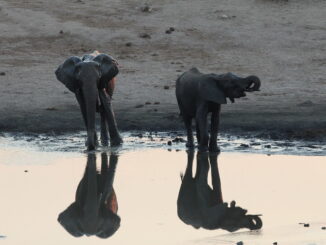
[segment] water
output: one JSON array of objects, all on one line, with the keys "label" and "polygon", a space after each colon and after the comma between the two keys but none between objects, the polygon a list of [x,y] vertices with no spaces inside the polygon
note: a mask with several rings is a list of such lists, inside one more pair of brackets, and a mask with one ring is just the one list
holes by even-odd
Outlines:
[{"label": "water", "polygon": [[[248,210],[248,214],[262,214],[263,228],[257,231],[242,229],[232,233],[222,229],[209,230],[201,228],[197,229],[179,219],[177,202],[182,181],[180,175],[186,176],[185,171],[191,155],[185,151],[182,144],[174,144],[170,147],[160,140],[148,141],[135,135],[126,140],[126,146],[113,152],[109,150],[95,152],[97,169],[101,169],[101,161],[106,155],[111,163],[117,154],[117,165],[109,164],[110,175],[106,175],[114,184],[105,186],[104,190],[109,190],[112,205],[118,204],[117,214],[121,219],[120,226],[114,234],[107,239],[102,239],[95,236],[76,238],[69,234],[57,220],[59,215],[74,202],[77,188],[83,177],[88,160],[89,170],[94,164],[94,155],[90,156],[80,150],[84,146],[81,137],[70,145],[79,147],[78,151],[73,147],[65,151],[62,144],[68,141],[68,136],[59,136],[66,140],[61,141],[50,137],[42,146],[34,142],[45,142],[39,139],[29,141],[25,139],[2,138],[0,150],[0,190],[1,194],[0,225],[0,242],[7,244],[98,244],[102,243],[121,244],[234,244],[242,240],[246,244],[292,244],[326,244],[326,231],[321,228],[326,226],[326,197],[324,192],[326,167],[326,156],[285,155],[283,150],[282,155],[274,153],[270,155],[248,153],[233,147],[231,152],[222,152],[219,156],[201,155],[197,157],[197,152],[194,152],[192,170],[195,175],[198,159],[201,167],[201,182],[207,178],[207,183],[212,187],[212,173],[217,173],[220,179],[220,190],[224,201],[229,204],[233,199],[240,208]],[[217,159],[217,170],[210,165]],[[144,140],[145,144],[135,144],[135,140]],[[310,223],[308,228],[298,223]],[[191,192],[190,188],[184,193]],[[53,144],[48,144],[51,139]]]}]

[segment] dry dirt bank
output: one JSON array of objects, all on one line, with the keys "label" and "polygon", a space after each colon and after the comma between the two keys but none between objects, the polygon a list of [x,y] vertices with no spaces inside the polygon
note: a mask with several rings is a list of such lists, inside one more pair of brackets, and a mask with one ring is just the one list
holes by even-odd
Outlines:
[{"label": "dry dirt bank", "polygon": [[[182,123],[178,117],[178,111],[174,94],[174,82],[179,74],[194,66],[205,72],[225,73],[230,71],[240,75],[256,74],[263,82],[261,92],[252,94],[236,103],[223,106],[221,129],[225,131],[235,131],[249,134],[260,131],[288,137],[321,138],[326,136],[326,69],[326,21],[325,17],[326,1],[321,0],[309,1],[227,0],[147,1],[151,8],[151,12],[142,12],[143,3],[132,1],[79,0],[27,1],[0,0],[0,75],[0,130],[5,131],[41,132],[78,130],[83,128],[79,111],[74,98],[55,78],[54,70],[66,57],[73,55],[81,55],[96,50],[116,56],[122,66],[114,97],[114,105],[119,127],[124,130],[130,129],[151,130],[172,130],[182,128]],[[169,34],[165,31],[171,26],[176,30]],[[139,37],[146,32],[150,38]]]}]

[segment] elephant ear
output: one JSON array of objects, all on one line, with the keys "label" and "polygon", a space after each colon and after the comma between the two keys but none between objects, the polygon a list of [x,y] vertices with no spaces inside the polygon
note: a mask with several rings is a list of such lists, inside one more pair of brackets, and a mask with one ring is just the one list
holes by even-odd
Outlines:
[{"label": "elephant ear", "polygon": [[65,228],[65,230],[73,236],[75,237],[79,237],[83,236],[83,232],[78,224],[79,217],[78,212],[78,208],[76,203],[74,203],[70,205],[66,210],[59,214],[57,221]]},{"label": "elephant ear", "polygon": [[116,76],[119,72],[119,71],[116,60],[111,57],[111,56],[105,54],[102,54],[98,55],[92,60],[99,63],[100,64],[101,76],[99,85],[99,89],[106,88],[107,88],[109,81]]},{"label": "elephant ear", "polygon": [[64,63],[59,66],[55,72],[57,79],[65,85],[70,91],[75,92],[78,87],[78,82],[75,77],[74,73],[76,64],[77,64],[82,61],[81,60],[79,57],[74,56],[69,58],[64,62]]},{"label": "elephant ear", "polygon": [[207,77],[199,82],[199,91],[200,97],[206,100],[217,103],[218,104],[227,104],[226,97],[223,91],[218,85],[214,78],[208,77]]}]

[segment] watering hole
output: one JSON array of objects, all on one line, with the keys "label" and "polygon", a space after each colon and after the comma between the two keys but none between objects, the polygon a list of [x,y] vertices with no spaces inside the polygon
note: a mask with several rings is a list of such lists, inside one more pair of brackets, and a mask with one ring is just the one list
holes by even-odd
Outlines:
[{"label": "watering hole", "polygon": [[[85,139],[83,134],[52,136],[30,136],[5,134],[0,140],[0,190],[1,194],[0,225],[0,241],[6,244],[93,244],[99,243],[126,244],[235,244],[241,241],[245,244],[299,244],[326,244],[326,198],[324,188],[326,184],[326,166],[325,149],[323,145],[299,142],[276,142],[236,138],[225,136],[220,139],[221,153],[217,155],[204,155],[198,156],[196,150],[193,154],[192,177],[198,169],[197,163],[204,166],[199,160],[207,162],[207,173],[201,168],[202,180],[212,188],[214,170],[208,162],[216,160],[220,185],[220,194],[229,205],[234,199],[237,206],[248,211],[247,214],[259,214],[263,224],[262,229],[253,231],[243,228],[231,233],[223,229],[195,229],[191,224],[191,217],[188,217],[188,224],[180,218],[177,201],[181,191],[181,174],[184,181],[191,154],[185,150],[184,143],[171,142],[169,146],[167,142],[181,136],[164,134],[137,133],[125,133],[125,145],[120,149],[101,149],[89,155],[82,151]],[[114,191],[114,205],[119,209],[115,213],[120,219],[118,229],[108,239],[101,239],[87,232],[80,238],[76,238],[68,232],[70,228],[58,223],[58,216],[75,202],[77,187],[85,176],[86,168],[92,160],[99,171],[103,166],[103,160],[107,156],[109,169],[113,163],[113,155],[116,160],[111,186]],[[192,198],[188,200],[190,207]],[[186,193],[192,192],[189,188]]]}]

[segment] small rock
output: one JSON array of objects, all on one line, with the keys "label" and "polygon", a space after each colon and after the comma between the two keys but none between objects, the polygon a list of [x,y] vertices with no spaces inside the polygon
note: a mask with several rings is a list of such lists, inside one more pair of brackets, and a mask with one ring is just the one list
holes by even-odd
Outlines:
[{"label": "small rock", "polygon": [[309,107],[314,105],[314,103],[312,101],[308,100],[306,101],[302,102],[304,103],[300,103],[296,106],[305,107]]},{"label": "small rock", "polygon": [[145,39],[151,39],[151,36],[149,34],[145,33],[142,33],[138,36]]},{"label": "small rock", "polygon": [[0,72],[0,76],[5,76],[7,74],[4,72]]},{"label": "small rock", "polygon": [[141,104],[140,104],[138,105],[136,105],[135,108],[141,108],[145,106]]},{"label": "small rock", "polygon": [[170,152],[173,150],[169,149],[167,150]]},{"label": "small rock", "polygon": [[240,147],[243,148],[249,148],[249,145],[247,144],[241,144]]},{"label": "small rock", "polygon": [[145,5],[140,8],[142,12],[147,12],[148,13],[152,11],[152,8],[147,4],[143,4]]},{"label": "small rock", "polygon": [[167,145],[171,146],[172,145],[172,141],[169,141],[168,140]]},{"label": "small rock", "polygon": [[175,28],[174,27],[170,27],[169,29],[171,32],[175,31]]},{"label": "small rock", "polygon": [[68,91],[64,91],[64,94],[69,94],[69,92]]},{"label": "small rock", "polygon": [[223,19],[228,19],[229,17],[225,14],[224,14],[220,16],[222,20]]},{"label": "small rock", "polygon": [[155,112],[157,112],[159,110],[155,108],[154,111]]},{"label": "small rock", "polygon": [[166,34],[170,34],[173,33],[169,30],[166,30],[165,32]]},{"label": "small rock", "polygon": [[264,148],[271,148],[271,145],[265,145]]},{"label": "small rock", "polygon": [[275,242],[274,241],[273,245],[277,245],[279,243]]},{"label": "small rock", "polygon": [[310,225],[311,224],[308,223],[304,224],[304,227],[310,227]]},{"label": "small rock", "polygon": [[64,33],[62,29],[61,31],[60,29],[59,34],[63,34]]},{"label": "small rock", "polygon": [[165,90],[168,90],[169,88],[168,84],[167,86],[166,84],[164,87]]},{"label": "small rock", "polygon": [[326,227],[323,227],[320,229],[325,230],[326,230]]},{"label": "small rock", "polygon": [[241,245],[245,244],[241,241],[240,241],[236,243],[237,245]]},{"label": "small rock", "polygon": [[152,56],[158,56],[158,54],[157,53],[153,53]]},{"label": "small rock", "polygon": [[49,107],[44,110],[53,111],[59,110],[57,108],[53,107]]},{"label": "small rock", "polygon": [[150,105],[152,103],[148,101],[144,103],[147,105]]},{"label": "small rock", "polygon": [[178,70],[180,69],[176,70],[176,72],[182,72],[182,70]]},{"label": "small rock", "polygon": [[127,47],[131,47],[132,45],[132,43],[130,42],[128,42],[124,45]]},{"label": "small rock", "polygon": [[160,102],[157,102],[157,101],[153,103],[156,105],[160,104]]},{"label": "small rock", "polygon": [[25,173],[29,172],[27,171],[29,170],[24,170]]}]

